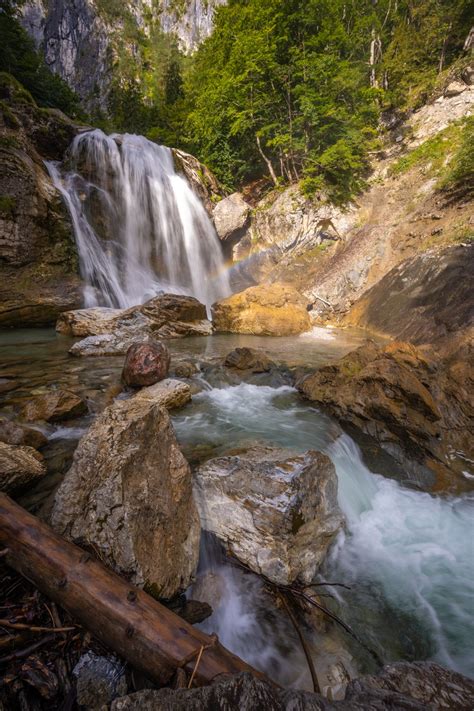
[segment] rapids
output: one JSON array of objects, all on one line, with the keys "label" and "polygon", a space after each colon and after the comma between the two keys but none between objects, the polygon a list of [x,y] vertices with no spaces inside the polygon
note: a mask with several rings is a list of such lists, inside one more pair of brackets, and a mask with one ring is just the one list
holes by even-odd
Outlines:
[{"label": "rapids", "polygon": [[183,176],[176,172],[172,151],[167,147],[158,145],[141,136],[128,134],[108,136],[97,129],[76,135],[63,164],[47,163],[52,180],[64,198],[72,220],[82,276],[86,285],[84,295],[85,306],[129,307],[143,302],[162,291],[192,295],[208,305],[229,293],[229,285],[219,241],[204,207]]}]

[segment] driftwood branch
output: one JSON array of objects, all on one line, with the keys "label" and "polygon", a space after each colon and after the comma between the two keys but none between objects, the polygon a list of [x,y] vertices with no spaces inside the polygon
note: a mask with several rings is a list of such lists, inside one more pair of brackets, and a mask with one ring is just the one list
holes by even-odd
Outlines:
[{"label": "driftwood branch", "polygon": [[[265,677],[220,644],[217,640],[196,629],[141,590],[135,588],[75,545],[66,541],[38,519],[24,510],[4,494],[0,494],[0,546],[8,549],[5,559],[6,563],[37,586],[39,590],[70,613],[76,620],[107,646],[156,683],[163,684],[169,681],[179,666],[194,675],[193,683],[197,685],[208,683],[219,674],[247,671],[261,678]],[[55,636],[53,632],[30,648],[35,648]],[[4,663],[16,655],[0,660]],[[195,660],[200,653],[199,665]]]}]

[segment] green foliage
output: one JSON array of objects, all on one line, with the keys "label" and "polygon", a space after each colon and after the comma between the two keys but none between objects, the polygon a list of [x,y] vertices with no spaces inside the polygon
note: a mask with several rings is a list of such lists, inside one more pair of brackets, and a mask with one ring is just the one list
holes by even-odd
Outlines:
[{"label": "green foliage", "polygon": [[[36,50],[33,42],[16,18],[13,4],[7,0],[0,0],[0,71],[7,72],[17,79],[31,95],[39,106],[58,108],[73,117],[82,117],[83,115],[76,95],[61,78],[50,71],[42,58]],[[24,93],[23,97],[26,101],[29,94]]]},{"label": "green foliage", "polygon": [[401,157],[391,168],[391,175],[397,175],[406,172],[415,167],[429,172],[432,176],[437,177],[445,172],[445,166],[452,154],[456,151],[460,144],[463,131],[463,122],[455,122],[446,128],[425,141],[407,154]]},{"label": "green foliage", "polygon": [[443,187],[451,189],[460,189],[464,192],[470,194],[474,193],[474,116],[470,116],[465,120],[458,147],[455,152],[449,167],[449,170],[442,184]]}]

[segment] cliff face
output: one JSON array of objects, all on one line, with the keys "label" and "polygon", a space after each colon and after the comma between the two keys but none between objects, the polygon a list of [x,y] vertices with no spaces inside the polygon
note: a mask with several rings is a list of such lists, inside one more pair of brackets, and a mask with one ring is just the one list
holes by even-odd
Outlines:
[{"label": "cliff face", "polygon": [[[59,74],[80,97],[87,110],[105,110],[117,53],[125,48],[132,60],[138,50],[132,41],[123,38],[133,36],[134,32],[149,36],[153,26],[159,23],[163,31],[175,35],[182,50],[188,53],[193,51],[212,31],[214,13],[217,6],[225,4],[226,0],[143,0],[116,3],[111,0],[56,0],[52,3],[45,0],[28,0],[22,7],[22,24],[44,54],[47,64],[55,73]],[[123,32],[125,25],[128,32]]]}]

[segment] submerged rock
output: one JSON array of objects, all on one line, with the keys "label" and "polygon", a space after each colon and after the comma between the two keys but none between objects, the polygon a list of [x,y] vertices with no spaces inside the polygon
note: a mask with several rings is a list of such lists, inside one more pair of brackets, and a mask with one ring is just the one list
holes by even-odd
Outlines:
[{"label": "submerged rock", "polygon": [[240,348],[237,348],[230,352],[226,357],[224,363],[225,367],[235,368],[239,370],[250,370],[255,373],[268,372],[276,364],[262,351],[247,347]]},{"label": "submerged rock", "polygon": [[127,683],[125,673],[125,665],[115,658],[99,656],[90,651],[81,656],[73,671],[76,681],[77,702],[81,708],[85,708],[89,711],[98,711],[106,707],[116,698],[126,693],[127,689]]},{"label": "submerged rock", "polygon": [[323,560],[329,546],[342,525],[343,517],[337,503],[337,476],[333,465],[327,455],[312,450],[302,454],[271,446],[258,445],[237,456],[228,456],[208,461],[194,473],[194,490],[203,529],[216,535],[235,556],[258,574],[262,574],[278,584],[289,584],[295,581],[310,583]]},{"label": "submerged rock", "polygon": [[12,445],[24,445],[38,449],[46,445],[47,441],[47,437],[43,433],[36,429],[13,422],[5,418],[0,418],[0,442]]},{"label": "submerged rock", "polygon": [[21,417],[28,421],[40,421],[55,422],[70,419],[81,416],[87,412],[87,405],[81,398],[71,391],[58,389],[56,390],[51,390],[43,395],[36,396],[27,403],[20,413]]},{"label": "submerged rock", "polygon": [[258,335],[280,336],[300,334],[310,329],[311,324],[305,301],[293,287],[282,284],[268,284],[252,287],[215,303],[212,308],[214,330],[222,332],[244,333]]},{"label": "submerged rock", "polygon": [[0,491],[11,493],[23,489],[29,484],[42,477],[46,474],[46,467],[41,454],[31,447],[27,446],[17,446],[6,444],[0,441]]},{"label": "submerged rock", "polygon": [[72,464],[56,494],[51,519],[53,527],[63,536],[80,544],[93,546],[106,563],[137,585],[160,597],[169,598],[189,586],[198,561],[200,530],[199,520],[192,496],[191,470],[180,450],[168,415],[157,396],[155,400],[150,392],[160,383],[129,399],[116,401],[99,416],[77,446]]},{"label": "submerged rock", "polygon": [[[328,410],[341,421],[349,424],[375,439],[389,454],[410,479],[425,487],[443,488],[452,483],[453,451],[466,451],[469,444],[470,383],[473,377],[468,354],[452,356],[454,360],[436,364],[413,346],[405,343],[395,342],[383,347],[369,342],[335,363],[325,366],[299,382],[298,388],[305,397]],[[466,469],[466,461],[461,464]]]},{"label": "submerged rock", "polygon": [[155,341],[149,341],[145,343],[135,343],[128,349],[122,373],[122,380],[127,386],[134,387],[150,386],[167,377],[169,371],[170,361],[170,354],[168,348],[162,343]]}]

